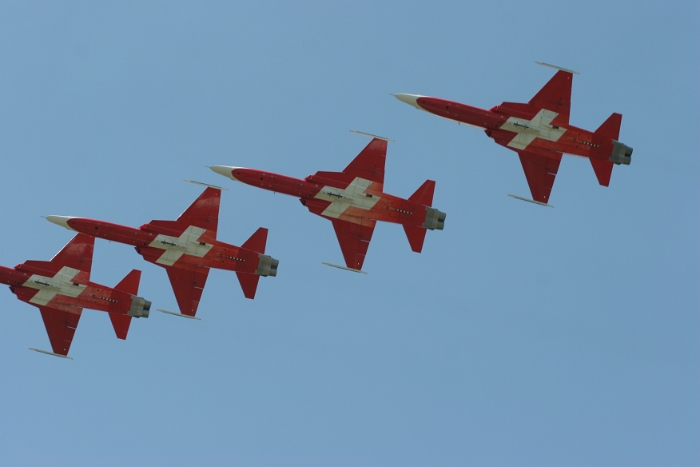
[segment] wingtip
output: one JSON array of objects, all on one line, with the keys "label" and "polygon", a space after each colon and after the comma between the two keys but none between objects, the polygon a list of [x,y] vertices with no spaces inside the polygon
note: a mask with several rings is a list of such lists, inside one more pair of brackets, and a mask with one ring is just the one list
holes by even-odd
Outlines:
[{"label": "wingtip", "polygon": [[552,208],[555,207],[551,205],[546,203],[527,198],[512,194],[508,194],[508,196],[516,199],[524,201],[543,206]]},{"label": "wingtip", "polygon": [[362,270],[348,267],[332,263],[324,262],[321,263],[321,264],[340,269],[362,274],[367,274],[367,272]]}]

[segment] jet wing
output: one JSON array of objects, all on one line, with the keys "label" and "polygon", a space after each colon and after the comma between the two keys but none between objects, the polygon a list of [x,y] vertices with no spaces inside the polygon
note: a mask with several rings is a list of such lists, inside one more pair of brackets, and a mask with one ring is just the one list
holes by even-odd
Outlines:
[{"label": "jet wing", "polygon": [[354,178],[359,177],[383,185],[384,179],[386,154],[388,142],[384,139],[374,138],[343,171],[343,173],[350,175]]},{"label": "jet wing", "polygon": [[188,225],[193,225],[208,230],[216,232],[218,224],[218,218],[221,194],[221,190],[209,187],[199,196],[177,220]]},{"label": "jet wing", "polygon": [[335,230],[347,267],[354,269],[361,270],[370,241],[377,221],[366,219],[361,219],[361,223],[357,223],[336,219],[332,219],[333,226]]},{"label": "jet wing", "polygon": [[199,303],[209,272],[209,268],[205,267],[186,266],[182,267],[165,267],[172,286],[181,313],[190,316],[195,316]]},{"label": "jet wing", "polygon": [[541,154],[527,151],[518,151],[519,156],[529,185],[533,200],[547,204],[562,156],[561,152],[552,152],[550,157]]},{"label": "jet wing", "polygon": [[29,260],[22,264],[20,269],[39,271],[46,273],[54,274],[63,267],[67,267],[87,273],[87,276],[80,275],[89,281],[94,247],[94,237],[79,233],[59,252],[49,261],[41,261]]},{"label": "jet wing", "polygon": [[154,220],[140,228],[150,230],[155,229],[168,232],[169,234],[177,236],[183,232],[187,227],[192,226],[203,229],[215,239],[218,226],[218,219],[220,203],[221,190],[209,187],[180,215],[176,221],[168,220]]},{"label": "jet wing", "polygon": [[81,315],[82,308],[76,308],[75,311],[65,311],[43,306],[39,306],[40,311],[45,325],[52,348],[54,353],[67,356],[70,347]]},{"label": "jet wing", "polygon": [[560,70],[556,73],[544,87],[530,100],[529,104],[533,105],[537,109],[546,109],[560,114],[550,124],[555,125],[568,124],[569,120],[571,100],[572,72]]}]

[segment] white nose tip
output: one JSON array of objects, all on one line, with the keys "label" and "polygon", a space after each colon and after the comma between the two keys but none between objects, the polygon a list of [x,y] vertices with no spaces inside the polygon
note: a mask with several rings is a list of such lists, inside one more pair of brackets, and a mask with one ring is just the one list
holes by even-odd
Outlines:
[{"label": "white nose tip", "polygon": [[69,226],[67,222],[67,221],[76,217],[72,216],[64,216],[48,215],[50,216],[46,216],[46,219],[51,222],[55,224],[63,227],[69,230],[75,230]]},{"label": "white nose tip", "polygon": [[239,169],[241,167],[216,165],[217,166],[211,166],[210,169],[219,174],[227,177],[235,181],[239,181],[232,175],[232,171],[236,169]]},{"label": "white nose tip", "polygon": [[409,94],[404,94],[398,93],[400,94],[394,94],[394,98],[395,97],[399,100],[412,106],[418,109],[423,110],[417,102],[417,99],[426,96]]}]

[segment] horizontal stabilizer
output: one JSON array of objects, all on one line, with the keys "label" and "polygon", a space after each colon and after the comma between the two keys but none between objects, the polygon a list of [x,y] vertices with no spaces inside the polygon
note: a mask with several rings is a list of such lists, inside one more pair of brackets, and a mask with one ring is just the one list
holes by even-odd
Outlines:
[{"label": "horizontal stabilizer", "polygon": [[421,253],[427,230],[426,228],[413,226],[403,225],[405,232],[413,252]]},{"label": "horizontal stabilizer", "polygon": [[604,160],[589,158],[595,173],[600,185],[605,186],[609,186],[609,184],[614,163],[608,160]]},{"label": "horizontal stabilizer", "polygon": [[416,202],[426,206],[432,206],[433,197],[435,188],[435,182],[431,180],[426,180],[416,192],[408,198],[411,201]]},{"label": "horizontal stabilizer", "polygon": [[245,297],[249,299],[254,299],[259,281],[260,275],[256,274],[244,273],[240,272],[236,272],[238,278],[243,291]]},{"label": "horizontal stabilizer", "polygon": [[141,271],[134,269],[117,284],[114,288],[117,290],[128,293],[132,295],[137,295],[141,276]]},{"label": "horizontal stabilizer", "polygon": [[118,339],[125,340],[127,336],[132,317],[132,316],[120,314],[112,313],[108,313],[114,329],[116,335]]},{"label": "horizontal stabilizer", "polygon": [[606,136],[614,140],[618,140],[621,125],[622,115],[617,113],[613,113],[594,133],[600,135]]},{"label": "horizontal stabilizer", "polygon": [[266,243],[268,233],[268,229],[261,227],[240,247],[247,249],[263,254],[265,253]]}]

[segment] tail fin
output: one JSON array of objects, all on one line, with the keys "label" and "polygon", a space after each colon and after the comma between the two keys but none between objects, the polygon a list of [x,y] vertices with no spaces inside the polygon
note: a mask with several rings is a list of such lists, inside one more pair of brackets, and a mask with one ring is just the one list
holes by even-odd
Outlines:
[{"label": "tail fin", "polygon": [[[123,278],[114,288],[114,289],[133,295],[137,295],[141,276],[141,271],[137,270],[133,270]],[[126,339],[129,329],[132,317],[124,314],[108,313],[114,329],[117,338],[124,340]]]},{"label": "tail fin", "polygon": [[[409,198],[409,200],[429,207],[432,206],[433,198],[435,187],[435,182],[431,180],[426,180]],[[408,240],[413,252],[421,253],[427,230],[426,228],[422,227],[403,225]]]},{"label": "tail fin", "polygon": [[413,252],[421,253],[424,242],[427,230],[427,228],[404,225],[403,226],[410,245]]},{"label": "tail fin", "polygon": [[236,272],[238,278],[245,297],[249,299],[254,299],[260,277],[258,274],[250,273]]},{"label": "tail fin", "polygon": [[114,329],[117,338],[124,340],[126,339],[131,322],[132,316],[112,313],[108,313]]},{"label": "tail fin", "polygon": [[141,276],[141,271],[134,269],[121,280],[114,288],[117,290],[128,293],[132,295],[137,295]]},{"label": "tail fin", "polygon": [[590,158],[589,159],[600,185],[605,186],[609,186],[612,170],[614,165],[612,161]]},{"label": "tail fin", "polygon": [[426,206],[432,206],[433,197],[435,188],[435,182],[431,180],[427,180],[417,191],[412,195],[409,198],[410,201],[416,202],[422,204]]},{"label": "tail fin", "polygon": [[254,251],[258,253],[265,254],[266,242],[268,233],[268,229],[261,227],[242,245],[242,248],[248,249]]},{"label": "tail fin", "polygon": [[600,135],[606,136],[615,140],[619,139],[619,134],[621,125],[622,115],[617,113],[613,113],[594,133]]},{"label": "tail fin", "polygon": [[605,186],[609,186],[612,171],[614,163],[606,158],[610,155],[611,145],[609,139],[618,140],[621,125],[622,115],[614,112],[594,133],[594,141],[601,147],[600,152],[604,152],[606,159],[599,159],[592,157],[589,158],[600,185]]}]

